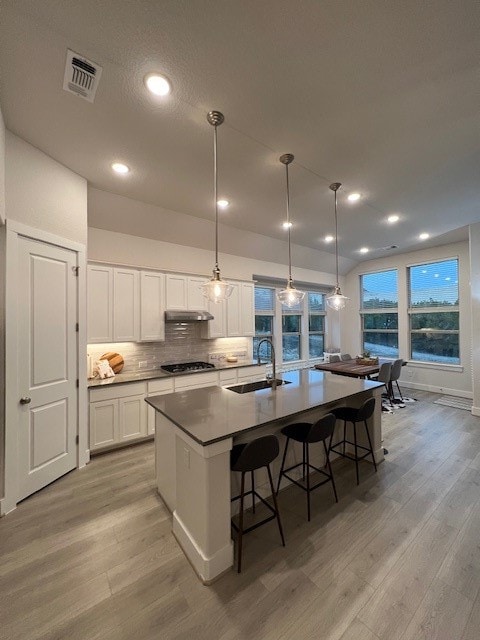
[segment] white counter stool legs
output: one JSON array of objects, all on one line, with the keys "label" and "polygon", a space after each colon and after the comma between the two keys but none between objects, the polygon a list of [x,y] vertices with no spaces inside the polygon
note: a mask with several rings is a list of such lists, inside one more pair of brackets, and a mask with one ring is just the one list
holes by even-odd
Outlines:
[{"label": "white counter stool legs", "polygon": [[[370,455],[374,466],[375,472],[377,472],[377,468],[367,421],[373,414],[375,409],[375,398],[368,398],[359,408],[349,407],[340,407],[333,410],[332,412],[337,419],[344,421],[344,438],[330,447],[336,454],[351,460],[355,462],[357,485],[359,484],[359,462]],[[367,447],[358,444],[357,439],[357,423],[364,423],[369,446]],[[348,421],[353,424],[353,430],[354,442],[346,439],[346,426]],[[345,449],[346,443],[354,447],[354,455],[347,453]],[[359,455],[358,448],[367,452],[363,455]],[[338,451],[339,446],[344,450]]]},{"label": "white counter stool legs", "polygon": [[[310,492],[327,482],[331,482],[336,502],[338,502],[337,494],[329,457],[331,445],[336,419],[332,412],[324,416],[314,423],[293,423],[281,429],[282,434],[287,436],[277,488],[277,495],[279,491],[282,477],[285,477],[293,483],[297,485],[307,493],[307,511],[308,521],[310,521],[311,514],[310,501]],[[325,465],[328,469],[328,473],[310,464],[309,445],[318,442],[322,442],[324,447],[325,457]],[[303,458],[301,462],[285,469],[285,463],[290,439],[303,444]],[[303,475],[303,480],[307,482],[305,485],[292,478],[286,473],[302,465]],[[324,479],[313,486],[310,486],[310,468],[323,475]],[[329,442],[328,448],[326,443],[327,439]]]},{"label": "white counter stool legs", "polygon": [[[238,559],[237,564],[238,573],[241,573],[243,535],[276,518],[283,546],[285,546],[285,541],[270,468],[270,463],[279,455],[279,446],[277,437],[272,434],[257,438],[246,444],[239,444],[234,446],[231,451],[230,469],[241,473],[241,486],[240,495],[232,498],[232,502],[240,499],[239,522],[238,526],[232,521],[232,526],[238,533],[237,555]],[[272,512],[272,515],[260,521],[245,529],[243,528],[244,510],[244,501],[245,495],[252,495],[253,507],[251,511],[255,512],[255,496]],[[274,507],[255,491],[254,478],[254,471],[263,467],[267,469]],[[251,472],[252,486],[251,491],[245,491],[245,476],[247,472]]]}]

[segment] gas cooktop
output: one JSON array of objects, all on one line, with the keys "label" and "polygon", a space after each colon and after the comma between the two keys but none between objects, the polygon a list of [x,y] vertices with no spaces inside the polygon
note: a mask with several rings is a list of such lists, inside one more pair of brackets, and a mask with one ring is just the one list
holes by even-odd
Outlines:
[{"label": "gas cooktop", "polygon": [[182,373],[194,371],[200,371],[208,369],[214,369],[215,367],[213,364],[205,362],[198,361],[196,362],[180,363],[162,366],[161,369],[169,373]]}]

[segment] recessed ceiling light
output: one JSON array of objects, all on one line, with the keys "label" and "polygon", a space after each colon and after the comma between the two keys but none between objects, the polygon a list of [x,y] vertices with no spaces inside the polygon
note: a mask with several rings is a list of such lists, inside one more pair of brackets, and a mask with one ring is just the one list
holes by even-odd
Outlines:
[{"label": "recessed ceiling light", "polygon": [[393,224],[399,221],[399,215],[395,214],[391,214],[393,215],[388,216],[387,221],[391,224]]},{"label": "recessed ceiling light", "polygon": [[358,201],[361,197],[361,194],[356,192],[349,194],[348,197],[347,197],[350,202],[354,202]]},{"label": "recessed ceiling light", "polygon": [[328,236],[325,236],[324,240],[326,243],[330,243],[334,241],[334,236],[330,235],[326,235]]},{"label": "recessed ceiling light", "polygon": [[282,225],[283,227],[283,228],[287,229],[292,227],[294,223],[290,222],[285,221],[285,223],[284,221]]},{"label": "recessed ceiling light", "polygon": [[128,166],[122,163],[118,163],[116,162],[111,165],[112,169],[117,173],[123,175],[124,175],[128,174],[130,170]]},{"label": "recessed ceiling light", "polygon": [[217,204],[219,208],[224,209],[228,207],[229,205],[229,201],[225,199],[221,199],[217,201]]},{"label": "recessed ceiling light", "polygon": [[429,238],[431,236],[428,233],[424,232],[420,234],[419,237],[420,240],[425,240]]},{"label": "recessed ceiling light", "polygon": [[365,254],[369,252],[369,248],[365,247],[361,247],[363,248],[360,248],[360,253]]},{"label": "recessed ceiling light", "polygon": [[163,76],[159,74],[155,73],[151,73],[146,76],[144,80],[146,86],[149,91],[153,94],[157,96],[164,96],[168,95],[171,91],[171,85],[169,81]]}]

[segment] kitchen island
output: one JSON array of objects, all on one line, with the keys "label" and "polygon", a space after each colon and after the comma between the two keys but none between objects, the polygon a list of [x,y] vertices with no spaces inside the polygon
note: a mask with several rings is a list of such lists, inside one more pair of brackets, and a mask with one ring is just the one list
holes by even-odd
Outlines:
[{"label": "kitchen island", "polygon": [[[345,378],[310,369],[281,374],[286,383],[273,389],[265,389],[240,395],[227,388],[215,386],[147,398],[146,402],[156,410],[155,434],[156,478],[158,491],[173,514],[173,532],[201,580],[207,585],[233,565],[233,543],[231,537],[231,505],[232,487],[230,467],[230,451],[233,445],[267,433],[278,434],[283,426],[297,420],[314,421],[335,407],[347,405],[358,406],[366,399],[373,396],[377,398],[376,409],[368,425],[376,461],[383,461],[383,449],[381,445],[381,383]],[[292,459],[298,460],[298,452],[292,448]]]}]

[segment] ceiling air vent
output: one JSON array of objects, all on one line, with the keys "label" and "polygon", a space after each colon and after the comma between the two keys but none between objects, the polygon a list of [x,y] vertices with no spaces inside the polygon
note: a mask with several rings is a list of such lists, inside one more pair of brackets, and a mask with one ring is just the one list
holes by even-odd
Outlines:
[{"label": "ceiling air vent", "polygon": [[395,249],[399,248],[398,247],[397,245],[388,245],[390,246],[381,247],[380,250],[387,251]]},{"label": "ceiling air vent", "polygon": [[80,55],[70,50],[67,50],[67,55],[64,79],[63,89],[87,100],[93,103],[102,72],[102,67]]}]

